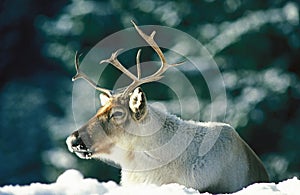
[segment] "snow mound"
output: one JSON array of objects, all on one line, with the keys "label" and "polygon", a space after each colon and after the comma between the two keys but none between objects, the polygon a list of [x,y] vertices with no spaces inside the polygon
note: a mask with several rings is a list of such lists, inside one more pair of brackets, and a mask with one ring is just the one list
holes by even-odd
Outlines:
[{"label": "snow mound", "polygon": [[[106,182],[99,183],[96,179],[86,178],[78,171],[73,169],[67,171],[60,175],[55,183],[48,184],[34,183],[26,186],[12,185],[0,187],[0,195],[46,195],[75,195],[73,194],[114,195],[139,194],[148,195],[152,194],[159,195],[159,194],[166,195],[168,194],[173,195],[187,195],[185,194],[193,195],[200,194],[199,192],[193,189],[184,187],[184,186],[177,184],[171,184],[160,186],[142,184],[138,185],[124,187],[120,186],[114,182]],[[300,194],[300,180],[295,177],[277,184],[273,183],[264,183],[254,184],[233,194],[236,195],[248,195],[252,194],[259,195],[271,194],[278,195],[284,194],[293,195]],[[202,194],[209,195],[209,193],[200,193]]]}]

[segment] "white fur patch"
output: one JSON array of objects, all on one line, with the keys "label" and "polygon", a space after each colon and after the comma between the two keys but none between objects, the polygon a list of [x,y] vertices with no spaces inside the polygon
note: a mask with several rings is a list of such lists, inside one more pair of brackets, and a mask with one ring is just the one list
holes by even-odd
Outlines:
[{"label": "white fur patch", "polygon": [[118,146],[115,145],[110,148],[110,152],[109,154],[105,153],[102,153],[94,155],[93,158],[100,159],[101,159],[107,162],[111,162],[118,165],[124,166],[125,161],[126,162],[125,158],[126,154],[126,150]]},{"label": "white fur patch", "polygon": [[133,92],[130,97],[129,106],[131,110],[135,113],[137,112],[142,102],[142,95],[143,95],[139,88],[136,88]]},{"label": "white fur patch", "polygon": [[108,102],[110,98],[106,95],[102,93],[99,95],[101,105],[103,106]]}]

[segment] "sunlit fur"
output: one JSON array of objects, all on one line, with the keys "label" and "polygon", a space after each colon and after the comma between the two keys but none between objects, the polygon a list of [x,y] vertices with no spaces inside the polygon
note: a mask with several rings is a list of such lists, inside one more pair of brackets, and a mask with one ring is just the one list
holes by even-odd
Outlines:
[{"label": "sunlit fur", "polygon": [[[94,118],[85,126],[79,130],[79,134],[88,134],[90,141],[90,148],[93,153],[92,158],[112,161],[121,166],[122,170],[121,185],[129,185],[141,183],[148,183],[160,185],[170,183],[177,183],[203,191],[207,191],[217,193],[234,192],[252,183],[257,182],[268,181],[268,177],[264,167],[259,159],[255,154],[230,125],[222,123],[185,121],[171,114],[161,111],[162,109],[148,105],[144,99],[143,103],[144,115],[141,120],[137,120],[131,116],[135,113],[131,108],[141,108],[141,105],[133,105],[129,105],[129,97],[125,99],[117,94],[109,98],[103,106],[99,110]],[[113,117],[114,109],[125,112],[121,116]],[[131,95],[141,95],[138,93],[132,93]],[[136,104],[141,104],[142,101],[137,101]],[[140,98],[145,98],[143,93]],[[166,149],[160,149],[166,146]]]}]

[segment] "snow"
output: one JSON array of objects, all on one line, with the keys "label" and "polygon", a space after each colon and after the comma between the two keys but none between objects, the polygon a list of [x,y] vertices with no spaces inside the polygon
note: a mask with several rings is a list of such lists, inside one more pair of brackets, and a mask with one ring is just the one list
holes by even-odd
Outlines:
[{"label": "snow", "polygon": [[[159,186],[144,184],[123,187],[111,181],[109,182],[99,182],[95,179],[89,178],[84,178],[82,174],[79,171],[71,169],[66,171],[61,175],[60,175],[55,183],[47,184],[35,183],[25,186],[15,185],[17,186],[7,185],[9,186],[0,187],[0,195],[39,195],[72,195],[76,194],[110,195],[124,195],[129,194],[133,195],[136,194],[151,195],[153,194],[160,195],[193,195],[200,194],[196,190],[177,184],[170,184]],[[268,194],[281,195],[285,194],[292,195],[300,195],[300,180],[295,177],[294,178],[283,181],[277,184],[273,183],[260,183],[251,185],[244,189],[232,194],[237,195],[248,195],[252,194],[259,195],[264,195]],[[209,193],[201,193],[205,195],[209,195]]]}]

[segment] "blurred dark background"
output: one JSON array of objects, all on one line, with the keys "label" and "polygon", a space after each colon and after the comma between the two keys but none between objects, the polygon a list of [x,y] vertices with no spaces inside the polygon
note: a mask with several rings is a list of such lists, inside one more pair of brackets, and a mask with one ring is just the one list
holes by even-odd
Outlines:
[{"label": "blurred dark background", "polygon": [[[273,182],[300,175],[300,54],[300,37],[299,10],[300,4],[298,0],[285,1],[281,0],[224,0],[178,1],[136,0],[130,1],[120,0],[103,1],[65,0],[48,1],[28,0],[1,0],[0,5],[0,177],[0,185],[11,184],[27,184],[31,182],[52,182],[67,168],[77,168],[87,177],[95,177],[102,181],[112,180],[119,181],[119,170],[102,162],[81,160],[66,150],[65,139],[75,128],[72,110],[72,85],[71,78],[74,74],[73,59],[76,50],[86,52],[99,41],[112,33],[131,26],[130,20],[134,19],[140,25],[162,25],[175,28],[189,34],[204,44],[214,57],[221,71],[226,85],[227,105],[227,122],[234,126],[240,134],[262,159]],[[204,103],[209,102],[209,95],[198,95]],[[162,92],[162,99],[171,101],[170,97]],[[190,80],[196,79],[200,76],[190,74]],[[207,107],[203,106],[200,112],[205,112]],[[110,70],[112,75],[116,75],[116,70]]]}]

